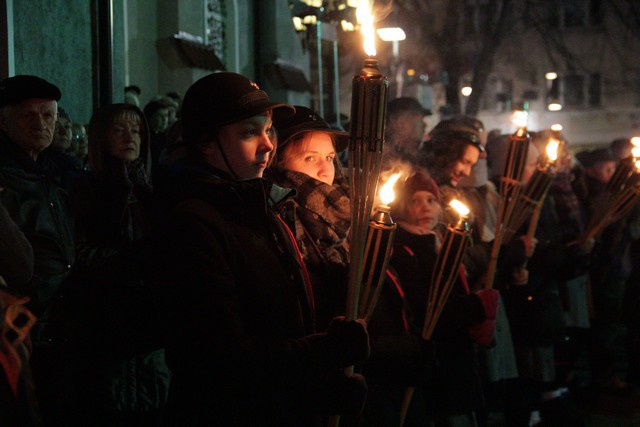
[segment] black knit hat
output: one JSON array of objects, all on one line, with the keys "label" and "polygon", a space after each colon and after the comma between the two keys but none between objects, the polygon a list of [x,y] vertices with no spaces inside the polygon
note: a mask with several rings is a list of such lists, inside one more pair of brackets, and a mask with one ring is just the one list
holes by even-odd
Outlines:
[{"label": "black knit hat", "polygon": [[238,122],[263,113],[273,109],[274,119],[282,115],[288,116],[296,112],[292,106],[281,103],[271,102],[265,92],[259,89],[258,85],[240,74],[226,72],[210,74],[197,81],[187,90],[182,104],[183,138],[186,145],[192,143],[204,133],[218,128],[222,126]]},{"label": "black knit hat", "polygon": [[294,137],[302,133],[312,131],[319,131],[327,133],[334,136],[335,151],[339,152],[345,149],[348,144],[349,133],[340,131],[333,130],[329,124],[320,116],[312,110],[307,107],[294,105],[296,111],[294,115],[283,118],[281,117],[274,119],[274,125],[278,133],[280,139],[278,144],[280,148]]},{"label": "black knit hat", "polygon": [[592,167],[601,162],[611,161],[615,161],[612,151],[608,148],[600,148],[595,150],[587,151],[582,151],[576,154],[576,159],[585,167]]},{"label": "black knit hat", "polygon": [[47,99],[59,101],[61,97],[61,93],[58,87],[39,77],[30,75],[19,75],[4,79],[0,84],[0,108],[10,105],[15,105],[29,99]]}]

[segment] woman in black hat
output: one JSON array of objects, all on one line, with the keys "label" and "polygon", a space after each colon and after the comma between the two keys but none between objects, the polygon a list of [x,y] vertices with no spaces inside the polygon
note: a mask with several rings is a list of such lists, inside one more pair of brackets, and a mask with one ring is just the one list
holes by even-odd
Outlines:
[{"label": "woman in black hat", "polygon": [[296,112],[293,116],[275,121],[274,125],[280,138],[277,157],[273,166],[268,169],[268,177],[280,186],[297,189],[296,194],[283,207],[282,213],[291,226],[310,275],[316,299],[317,327],[324,328],[335,315],[344,312],[349,257],[347,239],[350,223],[350,204],[346,182],[336,155],[347,146],[348,134],[331,129],[328,123],[307,107],[295,106]]}]

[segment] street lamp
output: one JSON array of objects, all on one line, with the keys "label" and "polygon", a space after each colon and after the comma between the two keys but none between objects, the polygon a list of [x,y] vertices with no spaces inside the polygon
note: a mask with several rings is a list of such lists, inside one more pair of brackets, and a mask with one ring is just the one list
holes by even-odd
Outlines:
[{"label": "street lamp", "polygon": [[377,33],[381,40],[389,42],[392,42],[392,52],[393,56],[392,71],[396,85],[396,97],[402,97],[402,88],[403,78],[402,74],[398,72],[399,42],[406,39],[406,35],[403,29],[399,27],[388,27],[377,29]]}]

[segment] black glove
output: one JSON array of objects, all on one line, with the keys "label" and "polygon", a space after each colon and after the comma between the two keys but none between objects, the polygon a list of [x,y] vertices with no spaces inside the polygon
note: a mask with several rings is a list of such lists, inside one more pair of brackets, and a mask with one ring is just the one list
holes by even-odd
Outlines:
[{"label": "black glove", "polygon": [[327,337],[336,344],[341,354],[340,360],[347,366],[362,362],[368,358],[370,354],[370,347],[368,334],[365,321],[359,320],[347,321],[343,316],[338,316],[332,320],[327,330]]},{"label": "black glove", "polygon": [[317,390],[318,394],[318,402],[322,415],[330,416],[335,415],[351,415],[355,416],[362,412],[366,400],[368,388],[365,379],[362,375],[356,373],[349,377],[345,376],[343,372],[337,372],[320,382]]}]

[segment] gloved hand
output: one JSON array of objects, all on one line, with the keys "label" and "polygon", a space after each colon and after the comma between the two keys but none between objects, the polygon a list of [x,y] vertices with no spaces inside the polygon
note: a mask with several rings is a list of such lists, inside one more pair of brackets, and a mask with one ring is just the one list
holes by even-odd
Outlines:
[{"label": "gloved hand", "polygon": [[355,416],[362,412],[366,400],[368,388],[364,377],[360,374],[354,374],[348,378],[342,371],[334,373],[320,383],[317,390],[319,405],[321,409],[321,413],[328,416],[337,415],[351,415]]},{"label": "gloved hand", "polygon": [[332,320],[327,330],[327,335],[328,339],[334,341],[342,352],[342,360],[346,367],[366,360],[370,354],[370,347],[368,334],[365,321],[359,320],[348,321],[342,316],[338,316]]},{"label": "gloved hand", "polygon": [[476,295],[481,301],[486,319],[495,320],[497,313],[499,297],[499,292],[494,289],[482,289],[484,290],[477,291]]}]

